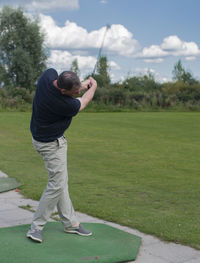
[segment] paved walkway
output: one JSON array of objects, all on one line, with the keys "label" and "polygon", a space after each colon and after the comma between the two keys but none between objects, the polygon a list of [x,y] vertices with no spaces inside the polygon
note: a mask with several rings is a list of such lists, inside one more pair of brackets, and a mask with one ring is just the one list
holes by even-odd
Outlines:
[{"label": "paved walkway", "polygon": [[[200,251],[193,249],[189,247],[177,244],[160,241],[160,240],[152,236],[145,234],[133,229],[109,222],[101,220],[97,218],[92,217],[82,213],[77,212],[77,215],[81,222],[85,222],[102,223],[112,226],[125,231],[139,236],[142,238],[142,242],[138,256],[135,263],[200,263]],[[38,204],[38,202],[30,199],[26,199],[19,193],[15,191],[8,191],[10,192],[0,193],[0,227],[6,227],[24,224],[30,224],[32,219],[33,213],[27,210],[22,209],[18,206],[25,206],[29,205],[35,210]],[[0,177],[5,177],[8,176],[0,171]]]}]

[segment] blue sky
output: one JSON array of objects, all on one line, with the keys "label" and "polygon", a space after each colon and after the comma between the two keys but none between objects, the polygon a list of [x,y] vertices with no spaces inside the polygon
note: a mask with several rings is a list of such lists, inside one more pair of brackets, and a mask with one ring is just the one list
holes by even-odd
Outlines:
[{"label": "blue sky", "polygon": [[153,73],[156,79],[161,82],[171,80],[173,66],[180,58],[185,69],[190,71],[196,78],[200,79],[200,40],[199,32],[200,18],[199,14],[200,8],[200,0],[58,0],[54,1],[40,0],[6,0],[8,1],[1,0],[0,5],[6,4],[12,6],[20,5],[29,13],[38,15],[40,19],[41,30],[46,34],[45,43],[49,50],[49,55],[48,66],[53,66],[59,71],[68,69],[75,58],[78,60],[79,66],[82,74],[81,77],[91,72],[94,66],[99,47],[101,43],[105,29],[106,24],[110,24],[111,28],[107,33],[103,50],[103,54],[107,56],[110,67],[110,74],[113,81],[122,80],[129,75],[134,75],[143,74],[149,72]]}]

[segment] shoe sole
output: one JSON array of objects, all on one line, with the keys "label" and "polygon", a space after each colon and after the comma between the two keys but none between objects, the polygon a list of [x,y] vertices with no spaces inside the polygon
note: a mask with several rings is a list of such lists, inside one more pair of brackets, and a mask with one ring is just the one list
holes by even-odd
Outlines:
[{"label": "shoe sole", "polygon": [[90,236],[93,234],[91,233],[87,234],[81,233],[75,230],[65,230],[66,233],[77,234],[81,236]]},{"label": "shoe sole", "polygon": [[42,243],[42,240],[37,238],[36,238],[30,234],[26,234],[28,235],[26,236],[34,241],[39,242],[37,243]]}]

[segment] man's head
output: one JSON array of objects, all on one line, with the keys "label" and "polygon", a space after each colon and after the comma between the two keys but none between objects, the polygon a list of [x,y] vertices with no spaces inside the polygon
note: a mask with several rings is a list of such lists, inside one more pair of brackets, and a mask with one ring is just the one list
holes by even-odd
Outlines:
[{"label": "man's head", "polygon": [[78,76],[74,72],[70,71],[63,71],[58,77],[57,81],[57,85],[63,95],[66,95],[73,96],[77,94],[79,94],[79,90],[81,86],[81,83]]}]

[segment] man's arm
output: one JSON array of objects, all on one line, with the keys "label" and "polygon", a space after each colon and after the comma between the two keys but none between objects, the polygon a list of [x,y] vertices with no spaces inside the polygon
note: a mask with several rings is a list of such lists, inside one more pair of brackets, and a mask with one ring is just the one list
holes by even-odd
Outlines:
[{"label": "man's arm", "polygon": [[[93,98],[94,95],[97,87],[97,83],[91,76],[89,79],[85,81],[84,86],[85,87],[90,86],[90,89],[89,89],[84,93],[82,97],[78,97],[77,100],[78,98],[81,104],[81,106],[79,110],[79,111],[83,110]],[[85,89],[84,87],[83,89]]]}]

